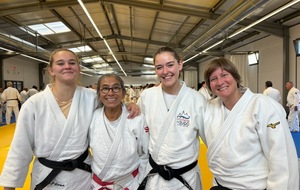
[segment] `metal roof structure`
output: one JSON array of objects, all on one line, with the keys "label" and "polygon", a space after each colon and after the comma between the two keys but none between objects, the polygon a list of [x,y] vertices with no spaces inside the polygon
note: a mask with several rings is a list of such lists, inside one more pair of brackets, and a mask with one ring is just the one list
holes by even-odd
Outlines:
[{"label": "metal roof structure", "polygon": [[[84,49],[77,54],[81,58],[89,57],[100,58],[92,62],[82,62],[82,71],[91,75],[95,75],[107,72],[115,72],[121,75],[147,75],[154,69],[145,66],[153,64],[145,61],[147,57],[151,58],[157,49],[163,46],[170,46],[176,49],[185,61],[184,67],[194,66],[200,63],[209,56],[216,56],[232,52],[239,47],[270,35],[284,37],[285,30],[300,23],[300,0],[184,0],[75,0],[2,0],[0,4],[0,56],[26,55],[47,61],[51,52],[58,48],[74,48],[84,46],[88,47],[88,51]],[[29,27],[32,25],[57,22],[59,21],[69,28],[69,32],[44,35]]]}]

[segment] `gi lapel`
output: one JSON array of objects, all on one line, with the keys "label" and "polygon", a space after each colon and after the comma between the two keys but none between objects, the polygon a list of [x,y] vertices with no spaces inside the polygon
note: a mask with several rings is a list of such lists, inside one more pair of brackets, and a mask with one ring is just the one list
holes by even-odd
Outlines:
[{"label": "gi lapel", "polygon": [[[214,154],[218,149],[222,143],[225,136],[233,126],[232,124],[236,117],[240,112],[241,110],[246,109],[243,107],[246,107],[251,99],[253,97],[251,92],[247,89],[247,90],[233,108],[223,123],[219,130],[217,135],[215,136],[210,145],[208,148],[208,150],[207,154],[208,160],[211,160]],[[221,107],[225,105],[221,105],[220,107]],[[221,115],[224,116],[224,113]],[[221,100],[220,103],[222,103]]]},{"label": "gi lapel", "polygon": [[46,94],[46,97],[49,101],[51,107],[54,113],[58,113],[54,115],[57,117],[58,123],[62,122],[65,124],[61,126],[59,126],[63,131],[61,135],[59,140],[55,146],[55,147],[50,155],[47,159],[53,160],[57,160],[67,142],[68,139],[71,133],[73,128],[77,122],[79,116],[76,114],[78,114],[80,98],[81,94],[81,88],[77,87],[74,94],[73,99],[68,116],[68,119],[66,119],[60,109],[50,88],[47,86],[45,94]]},{"label": "gi lapel", "polygon": [[[184,95],[187,91],[187,87],[186,87],[185,83],[181,82],[182,86],[176,98],[172,104],[172,105],[162,126],[160,133],[154,148],[153,150],[152,157],[155,159],[153,160],[158,160],[158,154],[161,146],[167,133],[170,126],[174,126],[172,124],[172,119],[173,121],[175,116],[176,118],[176,111]],[[160,90],[159,95],[161,96],[160,98],[164,99],[163,96],[162,88],[160,88]]]},{"label": "gi lapel", "polygon": [[[117,131],[112,143],[110,139],[109,138],[108,133],[106,128],[102,127],[103,129],[104,130],[100,130],[104,133],[103,138],[105,138],[105,142],[110,143],[110,150],[106,158],[106,160],[103,168],[101,172],[98,176],[101,179],[103,179],[109,170],[111,166],[114,159],[113,158],[115,157],[123,135],[125,121],[127,116],[126,116],[125,112],[127,111],[123,110],[127,108],[124,106],[122,106],[122,111],[121,118],[119,122],[117,127]],[[102,111],[101,115],[103,115],[103,123],[104,121],[104,109],[102,109]]]}]

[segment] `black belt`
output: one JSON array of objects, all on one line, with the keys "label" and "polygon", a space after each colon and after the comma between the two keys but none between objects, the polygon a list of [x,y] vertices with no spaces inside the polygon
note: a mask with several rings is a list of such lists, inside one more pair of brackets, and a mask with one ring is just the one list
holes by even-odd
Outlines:
[{"label": "black belt", "polygon": [[228,188],[223,186],[222,185],[218,183],[217,179],[215,177],[215,180],[218,185],[219,186],[214,186],[211,188],[209,189],[212,190],[232,190]]},{"label": "black belt", "polygon": [[184,167],[177,169],[173,169],[170,167],[166,165],[160,165],[156,164],[154,160],[152,158],[150,154],[149,156],[149,162],[152,167],[152,169],[147,175],[142,182],[139,187],[138,190],[144,190],[146,186],[148,178],[151,175],[157,173],[166,180],[170,180],[174,178],[178,179],[182,184],[190,190],[193,190],[190,185],[186,182],[181,175],[189,171],[194,168],[197,164],[198,161],[196,161]]},{"label": "black belt", "polygon": [[38,158],[39,162],[45,166],[53,169],[44,180],[40,183],[36,185],[35,190],[41,190],[45,187],[62,171],[72,171],[76,168],[78,168],[86,171],[91,173],[91,167],[83,161],[87,158],[88,154],[88,148],[85,152],[76,159],[72,159],[66,160],[60,162],[54,161],[49,160],[45,158]]},{"label": "black belt", "polygon": [[219,186],[214,186],[209,189],[212,190],[233,190],[231,189],[230,189],[226,187],[225,187],[220,184],[219,183],[215,177],[215,180],[218,185]]}]

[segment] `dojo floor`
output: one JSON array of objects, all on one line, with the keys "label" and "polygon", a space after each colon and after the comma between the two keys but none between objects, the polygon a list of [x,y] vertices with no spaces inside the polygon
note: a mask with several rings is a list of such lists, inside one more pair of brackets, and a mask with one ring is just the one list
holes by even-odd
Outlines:
[{"label": "dojo floor", "polygon": [[[0,171],[2,171],[2,168],[4,164],[6,157],[13,135],[15,128],[15,123],[13,124],[2,126],[0,126]],[[202,142],[201,144],[199,162],[199,163],[202,175],[203,186],[203,190],[209,190],[211,186],[212,176],[208,168],[206,158],[206,148],[205,146]],[[29,175],[28,175],[25,183],[23,188],[17,188],[17,190],[29,190],[30,184],[30,180]],[[0,187],[0,190],[3,190],[3,187]]]}]

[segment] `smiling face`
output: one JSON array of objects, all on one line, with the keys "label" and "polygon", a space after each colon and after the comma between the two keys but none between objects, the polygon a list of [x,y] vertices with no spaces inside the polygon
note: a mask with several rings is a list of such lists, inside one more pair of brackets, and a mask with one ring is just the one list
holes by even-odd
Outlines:
[{"label": "smiling face", "polygon": [[238,93],[238,90],[237,83],[233,77],[230,73],[220,68],[218,68],[212,73],[209,79],[210,81],[210,86],[213,93],[222,99],[227,99],[231,97],[234,94]]},{"label": "smiling face", "polygon": [[166,52],[161,52],[156,54],[154,58],[155,71],[160,80],[162,84],[162,88],[168,93],[173,94],[175,89],[177,90],[179,86],[179,82],[180,72],[182,69],[182,64],[183,64],[181,60],[175,57],[173,52],[165,51]]},{"label": "smiling face", "polygon": [[240,94],[239,89],[241,87],[240,82],[241,84],[241,77],[239,74],[237,69],[233,63],[227,59],[223,58],[219,58],[210,62],[207,66],[204,72],[204,75],[205,81],[208,87],[213,93],[214,94],[219,97],[224,101],[234,101],[239,98]]},{"label": "smiling face", "polygon": [[105,107],[110,109],[121,108],[120,105],[122,104],[122,100],[125,96],[125,93],[123,85],[120,82],[116,77],[112,76],[104,76],[106,77],[101,77],[98,84],[98,96],[99,100]]},{"label": "smiling face", "polygon": [[55,52],[51,57],[50,64],[50,65],[48,69],[49,73],[54,79],[55,82],[58,83],[72,84],[76,84],[77,81],[79,77],[80,69],[77,56],[72,52],[70,51],[63,50]]}]

